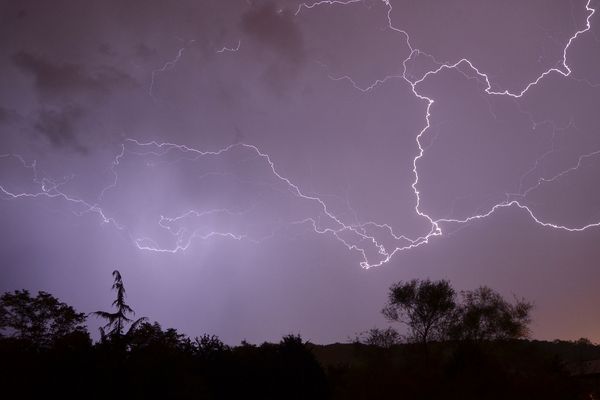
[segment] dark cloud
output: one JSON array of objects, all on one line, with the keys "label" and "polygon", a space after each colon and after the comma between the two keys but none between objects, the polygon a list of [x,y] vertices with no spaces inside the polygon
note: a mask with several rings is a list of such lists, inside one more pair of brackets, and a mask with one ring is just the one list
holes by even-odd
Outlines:
[{"label": "dark cloud", "polygon": [[106,94],[112,90],[122,87],[131,87],[136,84],[132,77],[112,67],[103,66],[90,71],[79,64],[72,64],[68,63],[58,64],[49,61],[39,56],[25,52],[19,52],[13,56],[14,64],[24,72],[33,75],[36,89],[42,95],[48,97],[77,94],[92,94],[99,95]]},{"label": "dark cloud", "polygon": [[105,43],[102,43],[98,45],[98,52],[103,55],[110,57],[114,57],[118,56],[118,54],[109,44]]},{"label": "dark cloud", "polygon": [[157,50],[143,43],[141,43],[136,46],[135,47],[134,52],[135,56],[143,60],[147,60],[156,57],[158,54]]},{"label": "dark cloud", "polygon": [[265,72],[264,78],[276,91],[281,91],[290,77],[296,75],[300,68],[306,61],[306,50],[302,33],[294,20],[293,14],[288,10],[281,9],[272,2],[267,2],[252,8],[242,15],[241,24],[242,30],[258,43],[260,47],[271,52]]},{"label": "dark cloud", "polygon": [[[54,63],[38,55],[22,51],[13,56],[13,63],[23,72],[33,76],[35,90],[40,97],[40,108],[38,112],[38,116],[33,125],[34,130],[42,135],[55,147],[67,147],[80,152],[86,152],[85,147],[81,144],[76,129],[78,124],[90,111],[81,104],[89,104],[89,100],[96,104],[99,96],[103,104],[107,101],[106,96],[116,90],[135,87],[137,83],[131,76],[112,67],[104,66],[92,68],[76,63]],[[105,48],[110,51],[110,46]]]},{"label": "dark cloud", "polygon": [[293,15],[290,11],[278,9],[273,2],[267,2],[256,8],[252,8],[242,16],[242,27],[245,32],[273,51],[290,63],[299,64],[303,62],[305,58],[305,48],[302,34],[293,19]]},{"label": "dark cloud", "polygon": [[51,144],[57,147],[69,147],[77,151],[85,153],[86,149],[79,141],[77,135],[76,126],[78,122],[84,114],[84,110],[78,106],[69,106],[61,110],[45,109],[41,110],[34,126],[35,130],[48,139]]}]

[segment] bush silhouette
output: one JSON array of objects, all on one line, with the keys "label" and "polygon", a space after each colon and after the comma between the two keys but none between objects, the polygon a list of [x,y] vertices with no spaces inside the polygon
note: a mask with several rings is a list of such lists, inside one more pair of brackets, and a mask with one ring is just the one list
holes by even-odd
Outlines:
[{"label": "bush silhouette", "polygon": [[58,341],[67,342],[70,336],[73,340],[78,340],[90,341],[85,324],[85,314],[76,312],[74,308],[60,301],[49,293],[41,291],[33,298],[27,290],[18,290],[11,293],[4,293],[0,298],[0,336],[9,337],[20,340],[31,346],[48,348]]}]

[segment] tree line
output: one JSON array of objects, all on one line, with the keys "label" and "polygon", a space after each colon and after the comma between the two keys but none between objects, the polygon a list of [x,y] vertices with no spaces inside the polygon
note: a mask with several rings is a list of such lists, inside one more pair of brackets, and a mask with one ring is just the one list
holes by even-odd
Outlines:
[{"label": "tree line", "polygon": [[410,342],[421,343],[425,348],[430,341],[482,341],[519,339],[527,337],[529,333],[528,325],[531,321],[530,315],[533,305],[524,299],[515,299],[514,304],[506,300],[497,292],[487,286],[483,286],[471,291],[461,291],[459,300],[456,292],[447,280],[432,281],[428,279],[422,281],[416,280],[396,283],[390,287],[387,302],[382,312],[388,321],[404,323],[408,328],[408,334],[403,337],[393,328],[383,330],[375,328],[367,332],[364,339],[366,343],[388,347],[405,339]]},{"label": "tree line", "polygon": [[[448,281],[414,280],[391,285],[382,313],[391,322],[406,325],[406,334],[401,334],[393,328],[380,329],[374,328],[347,344],[317,345],[305,341],[298,335],[285,335],[279,343],[250,344],[244,341],[239,346],[229,347],[216,336],[207,334],[192,339],[172,328],[166,329],[145,317],[136,318],[133,308],[127,303],[124,281],[119,271],[114,271],[112,289],[116,295],[110,311],[95,311],[87,315],[43,291],[33,296],[26,290],[3,293],[0,299],[0,393],[29,398],[48,396],[100,398],[146,398],[151,397],[224,399],[238,397],[254,397],[268,399],[367,399],[391,395],[408,399],[549,399],[584,398],[595,390],[588,383],[573,380],[565,366],[576,344],[526,341],[532,304],[516,297],[511,303],[487,286],[457,293]],[[100,329],[100,341],[93,343],[85,324],[88,317],[101,318],[105,323]],[[586,354],[600,356],[600,347],[586,343]]]}]

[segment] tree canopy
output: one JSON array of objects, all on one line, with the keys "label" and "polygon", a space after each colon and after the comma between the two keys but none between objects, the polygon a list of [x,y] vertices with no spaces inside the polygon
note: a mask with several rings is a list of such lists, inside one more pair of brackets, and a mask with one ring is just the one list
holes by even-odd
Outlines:
[{"label": "tree canopy", "polygon": [[49,347],[57,340],[69,335],[78,334],[88,336],[85,324],[86,317],[84,313],[79,313],[72,307],[62,302],[47,292],[41,291],[33,298],[27,290],[15,290],[17,291],[4,293],[0,298],[0,335],[18,339],[39,347]]},{"label": "tree canopy", "polygon": [[528,325],[531,321],[530,314],[533,305],[523,299],[516,299],[515,304],[511,304],[498,293],[485,285],[472,291],[461,291],[462,302],[457,309],[454,325],[451,329],[451,335],[454,339],[481,340],[513,339],[525,337],[529,334]]},{"label": "tree canopy", "polygon": [[387,303],[382,312],[388,320],[402,322],[409,327],[409,339],[425,344],[432,340],[473,340],[477,341],[522,338],[528,335],[528,325],[531,321],[530,314],[533,305],[523,299],[518,299],[512,304],[491,288],[483,286],[471,291],[461,291],[461,301],[457,302],[455,291],[446,280],[434,281],[428,280],[414,280],[407,282],[399,282],[391,286]]},{"label": "tree canopy", "polygon": [[428,280],[420,281],[415,279],[408,282],[399,282],[391,286],[388,297],[388,301],[382,311],[387,320],[401,322],[407,324],[410,331],[409,339],[425,344],[433,339],[442,339],[447,333],[449,323],[456,306],[455,299],[455,291],[447,280],[435,281]]}]

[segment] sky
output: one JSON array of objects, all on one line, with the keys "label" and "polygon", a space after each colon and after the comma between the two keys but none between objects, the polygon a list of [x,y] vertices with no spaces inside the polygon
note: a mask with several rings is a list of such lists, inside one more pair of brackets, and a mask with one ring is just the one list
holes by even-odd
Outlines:
[{"label": "sky", "polygon": [[[600,186],[600,13],[598,0],[319,1],[205,0],[10,1],[0,0],[0,291],[46,290],[83,312],[110,309],[112,270],[122,272],[130,304],[137,313],[190,335],[217,334],[227,343],[276,341],[285,334],[298,333],[314,343],[343,342],[370,328],[389,325],[380,312],[392,283],[414,279],[449,279],[458,292],[488,285],[509,299],[524,297],[534,304],[531,336],[538,339],[600,339]],[[93,332],[102,321],[89,320]]]}]

